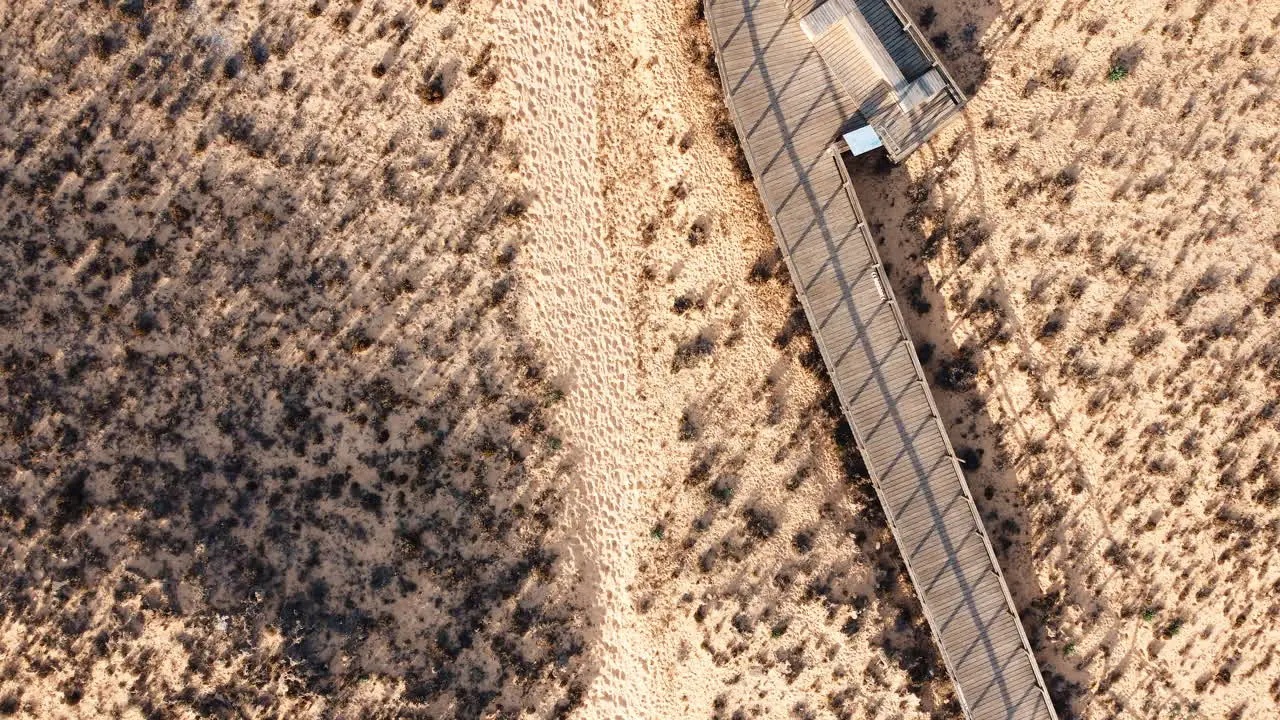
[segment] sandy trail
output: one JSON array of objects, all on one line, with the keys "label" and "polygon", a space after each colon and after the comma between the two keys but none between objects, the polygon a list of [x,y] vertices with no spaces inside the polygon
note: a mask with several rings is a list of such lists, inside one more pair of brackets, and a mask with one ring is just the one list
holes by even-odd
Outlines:
[{"label": "sandy trail", "polygon": [[589,609],[589,642],[596,671],[581,716],[608,718],[668,717],[661,705],[667,695],[654,686],[650,646],[635,630],[640,626],[628,588],[637,574],[636,548],[643,543],[645,497],[656,484],[654,432],[640,425],[651,415],[642,405],[633,330],[625,302],[626,278],[619,277],[606,238],[601,169],[597,166],[597,103],[594,96],[600,76],[594,46],[598,19],[587,2],[540,1],[503,4],[496,13],[499,25],[514,29],[504,35],[502,50],[510,60],[514,128],[526,147],[521,172],[538,192],[530,212],[524,311],[528,331],[540,341],[567,394],[558,424],[577,463],[565,498],[571,541],[566,553],[582,580],[583,601]]}]

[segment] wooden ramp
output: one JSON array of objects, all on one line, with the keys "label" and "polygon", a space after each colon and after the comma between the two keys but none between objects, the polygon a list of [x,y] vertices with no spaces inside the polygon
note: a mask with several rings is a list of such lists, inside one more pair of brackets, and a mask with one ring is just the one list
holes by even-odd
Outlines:
[{"label": "wooden ramp", "polygon": [[830,149],[859,107],[843,92],[783,0],[704,0],[728,103],[745,153],[823,357],[921,601],[926,617],[967,716],[975,720],[1057,720],[994,554],[939,416],[842,162]]}]

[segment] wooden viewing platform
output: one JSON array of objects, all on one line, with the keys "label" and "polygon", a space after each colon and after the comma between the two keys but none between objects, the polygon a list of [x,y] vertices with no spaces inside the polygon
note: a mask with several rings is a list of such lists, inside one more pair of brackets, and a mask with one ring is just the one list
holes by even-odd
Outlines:
[{"label": "wooden viewing platform", "polygon": [[[706,15],[727,100],[741,143],[817,343],[919,597],[934,638],[966,716],[974,720],[1057,720],[1047,692],[993,551],[930,392],[841,157],[845,133],[871,127],[895,161],[921,144],[963,105],[964,97],[894,0],[828,0],[828,9],[816,0],[705,0]],[[897,68],[884,64],[889,55]]]}]

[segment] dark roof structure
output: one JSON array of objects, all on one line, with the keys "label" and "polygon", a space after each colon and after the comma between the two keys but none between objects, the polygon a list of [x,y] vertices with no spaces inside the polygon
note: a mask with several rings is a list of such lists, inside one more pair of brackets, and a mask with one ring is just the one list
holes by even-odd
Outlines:
[{"label": "dark roof structure", "polygon": [[892,0],[791,0],[704,0],[730,113],[773,229],[832,382],[904,560],[946,668],[954,680],[960,705],[971,720],[1057,720],[998,562],[937,409],[846,169],[844,150],[867,147],[870,132],[897,161],[929,139],[963,105],[964,97]]},{"label": "dark roof structure", "polygon": [[921,43],[913,25],[894,10],[895,6],[881,0],[828,0],[799,18],[801,28],[843,90],[860,107],[851,129],[869,126],[879,138],[891,160],[899,162],[926,141],[953,116],[959,112],[965,101],[964,96],[928,46]]}]

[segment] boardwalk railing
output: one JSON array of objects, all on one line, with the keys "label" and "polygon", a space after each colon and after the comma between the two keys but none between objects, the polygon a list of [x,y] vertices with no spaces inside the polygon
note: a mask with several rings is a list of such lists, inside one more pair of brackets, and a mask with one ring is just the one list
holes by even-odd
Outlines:
[{"label": "boardwalk railing", "polygon": [[859,108],[840,88],[782,0],[704,0],[718,66],[739,139],[818,346],[920,600],[923,611],[966,716],[975,720],[1057,720],[1052,705],[995,555],[939,415],[841,157],[832,148],[840,130]]}]

